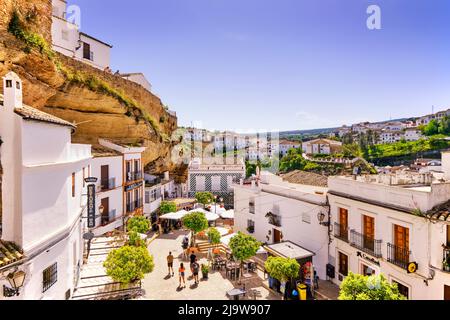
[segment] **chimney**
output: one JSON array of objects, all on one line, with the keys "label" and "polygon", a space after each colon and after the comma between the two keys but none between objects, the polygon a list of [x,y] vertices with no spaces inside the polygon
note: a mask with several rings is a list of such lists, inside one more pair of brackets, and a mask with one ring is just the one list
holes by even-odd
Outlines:
[{"label": "chimney", "polygon": [[164,180],[168,181],[170,178],[170,176],[169,171],[165,171],[167,172],[164,172]]},{"label": "chimney", "polygon": [[22,97],[22,82],[18,76],[14,72],[10,72],[3,77],[3,82],[4,108],[12,108],[13,111],[15,107],[18,108],[22,107],[23,98]]}]

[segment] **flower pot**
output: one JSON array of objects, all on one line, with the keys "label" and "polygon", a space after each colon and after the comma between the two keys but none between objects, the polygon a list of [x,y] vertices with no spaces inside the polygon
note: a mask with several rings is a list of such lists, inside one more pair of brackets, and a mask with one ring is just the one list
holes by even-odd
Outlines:
[{"label": "flower pot", "polygon": [[208,279],[208,273],[202,273],[203,280],[204,279]]}]

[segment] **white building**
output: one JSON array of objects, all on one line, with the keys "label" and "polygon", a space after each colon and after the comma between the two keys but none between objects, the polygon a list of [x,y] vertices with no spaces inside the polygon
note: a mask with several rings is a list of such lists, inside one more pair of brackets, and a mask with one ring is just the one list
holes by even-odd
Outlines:
[{"label": "white building", "polygon": [[8,255],[2,250],[0,257],[0,285],[10,286],[5,276],[20,270],[26,272],[24,287],[20,289],[20,295],[8,298],[1,294],[0,299],[25,299],[29,300],[50,299],[68,299],[71,295],[78,279],[78,272],[83,260],[82,256],[84,243],[82,237],[84,230],[87,200],[81,195],[85,193],[83,186],[83,172],[88,168],[91,157],[91,146],[71,144],[71,135],[76,128],[73,124],[22,104],[22,83],[17,75],[11,72],[3,78],[3,101],[0,105],[0,134],[2,142],[0,149],[0,158],[3,169],[2,184],[2,231],[0,247],[10,250],[18,247],[22,248],[22,254]]},{"label": "white building", "polygon": [[233,183],[245,178],[245,165],[241,158],[237,164],[218,164],[215,162],[210,163],[206,162],[203,162],[199,159],[195,159],[190,162],[188,169],[188,181],[187,179],[188,197],[193,198],[197,192],[209,191],[218,196],[223,198],[226,205],[231,206],[233,205]]},{"label": "white building", "polygon": [[[321,213],[328,217],[326,178],[322,186],[317,186],[302,184],[290,183],[277,176],[267,172],[262,172],[259,185],[254,183],[250,185],[238,184],[234,185],[234,192],[235,230],[250,234],[263,243],[271,244],[283,241],[290,241],[314,253],[313,264],[317,271],[318,276],[322,279],[326,278],[326,266],[328,259],[328,228],[320,224],[317,217]],[[270,217],[266,217],[268,213],[272,213]]]},{"label": "white building", "polygon": [[282,140],[280,140],[279,145],[279,153],[283,156],[284,156],[292,149],[296,149],[301,148],[301,143],[296,141]]},{"label": "white building", "polygon": [[400,141],[404,136],[403,132],[399,131],[388,131],[384,130],[380,132],[379,137],[379,143],[384,144],[394,143]]},{"label": "white building", "polygon": [[147,79],[143,73],[128,73],[124,74],[119,75],[123,78],[136,83],[140,85],[148,91],[151,92],[152,87],[150,82]]},{"label": "white building", "polygon": [[108,148],[120,153],[122,156],[122,166],[123,178],[122,182],[123,188],[123,199],[122,206],[123,204],[124,221],[128,216],[143,215],[144,178],[143,169],[142,154],[147,148],[124,143],[114,142],[103,139],[99,139],[99,143],[104,147]]},{"label": "white building", "polygon": [[342,152],[342,142],[337,141],[329,139],[313,139],[315,140],[307,141],[302,143],[302,149],[303,153],[305,153],[309,155],[314,154],[323,154],[327,155],[334,154]]},{"label": "white building", "polygon": [[[328,183],[328,195],[331,213],[331,219],[334,238],[330,247],[330,262],[328,275],[333,282],[339,285],[349,272],[361,274],[383,273],[391,283],[397,283],[402,294],[413,300],[441,299],[450,299],[450,265],[444,267],[443,258],[450,262],[450,217],[448,213],[450,186],[450,182],[432,181],[432,174],[401,173],[386,175],[362,176],[356,179],[349,177],[330,177]],[[450,156],[446,154],[446,166],[450,167]],[[436,207],[443,204],[442,208]]]},{"label": "white building", "polygon": [[423,136],[421,132],[421,130],[416,127],[411,127],[413,128],[406,128],[404,132],[404,137],[406,141],[417,141],[424,137]]},{"label": "white building", "polygon": [[[124,195],[123,186],[123,154],[115,150],[104,147],[100,145],[92,146],[92,153],[94,157],[86,175],[90,177],[98,178],[96,185],[96,217],[96,227],[92,231],[96,236],[100,236],[106,233],[122,227],[123,225],[123,199]],[[99,208],[103,208],[101,213]]]},{"label": "white building", "polygon": [[64,0],[52,0],[53,11],[52,22],[52,46],[54,50],[67,56],[84,62],[102,70],[110,67],[110,53],[112,46],[85,33],[79,31],[79,27],[71,21],[68,21],[70,14],[77,14],[74,12],[67,12],[67,2]]}]

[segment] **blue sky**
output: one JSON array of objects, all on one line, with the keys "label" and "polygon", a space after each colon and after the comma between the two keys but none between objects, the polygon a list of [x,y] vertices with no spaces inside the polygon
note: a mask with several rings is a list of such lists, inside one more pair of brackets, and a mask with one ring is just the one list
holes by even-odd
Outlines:
[{"label": "blue sky", "polygon": [[[112,69],[124,72],[144,72],[152,84],[154,92],[178,114],[180,126],[193,124],[210,129],[249,130],[295,130],[338,126],[361,121],[377,121],[392,118],[424,115],[431,112],[433,104],[436,111],[450,107],[450,1],[443,0],[236,0],[96,0],[73,0],[68,2],[81,7],[81,30],[114,45],[112,52]],[[376,3],[381,9],[381,30],[370,30],[366,27],[367,7]]]}]

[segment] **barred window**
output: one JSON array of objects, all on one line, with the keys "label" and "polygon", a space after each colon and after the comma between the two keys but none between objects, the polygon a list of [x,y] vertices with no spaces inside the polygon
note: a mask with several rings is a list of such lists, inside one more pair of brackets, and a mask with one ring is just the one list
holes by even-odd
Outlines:
[{"label": "barred window", "polygon": [[43,271],[43,292],[45,292],[53,286],[57,281],[57,263],[55,263]]}]

